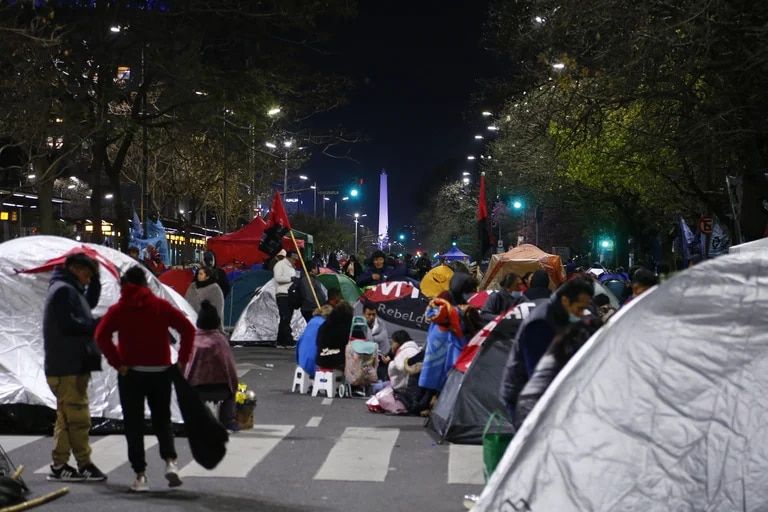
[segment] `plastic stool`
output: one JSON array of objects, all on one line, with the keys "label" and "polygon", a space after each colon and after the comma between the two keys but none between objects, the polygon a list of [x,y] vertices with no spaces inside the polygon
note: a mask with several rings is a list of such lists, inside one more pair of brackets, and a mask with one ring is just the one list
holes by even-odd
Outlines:
[{"label": "plastic stool", "polygon": [[339,390],[339,395],[343,397],[344,395],[343,391],[345,384],[343,375],[340,371],[323,368],[317,368],[316,371],[313,386],[312,395],[313,397],[317,396],[319,391],[324,391],[327,397],[331,398],[336,395],[337,387]]},{"label": "plastic stool", "polygon": [[291,392],[295,392],[298,386],[299,393],[303,394],[307,393],[311,384],[311,380],[308,374],[299,366],[297,366],[294,373],[294,378],[291,390]]}]

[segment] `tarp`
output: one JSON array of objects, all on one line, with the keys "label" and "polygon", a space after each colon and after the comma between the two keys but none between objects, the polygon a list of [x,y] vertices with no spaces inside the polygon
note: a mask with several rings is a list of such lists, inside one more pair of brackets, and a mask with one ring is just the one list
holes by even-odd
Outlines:
[{"label": "tarp", "polygon": [[[266,222],[260,217],[255,217],[251,222],[236,231],[208,239],[207,246],[216,256],[217,265],[222,266],[235,263],[245,265],[250,265],[263,262],[269,257],[258,249],[263,233],[266,227]],[[294,249],[293,241],[288,237],[284,237],[282,241],[283,248],[287,250]],[[297,240],[299,248],[304,248],[303,240]]]},{"label": "tarp", "polygon": [[521,276],[528,272],[533,272],[542,268],[548,272],[553,290],[565,280],[565,273],[560,256],[549,254],[530,244],[522,244],[504,253],[492,255],[488,269],[484,276],[479,288],[481,289],[498,288],[501,280],[507,273],[513,272]]},{"label": "tarp", "polygon": [[429,302],[425,296],[419,292],[419,288],[405,281],[393,281],[382,283],[366,290],[355,305],[355,315],[362,315],[362,301],[374,302],[377,306],[378,318],[384,322],[390,335],[397,330],[404,329],[410,334],[412,340],[423,346],[426,339],[428,325],[424,317],[425,312]]},{"label": "tarp", "polygon": [[[276,285],[275,279],[270,279],[253,297],[241,314],[235,326],[230,339],[232,345],[271,345],[276,343],[279,321],[279,314],[275,297]],[[294,340],[298,340],[305,327],[306,323],[299,310],[295,310],[291,322],[292,333]]]},{"label": "tarp", "polygon": [[440,264],[425,274],[420,283],[420,290],[427,298],[434,298],[444,291],[448,291],[451,277],[453,276],[454,272],[451,268],[444,264]]},{"label": "tarp", "polygon": [[224,311],[224,318],[222,322],[225,327],[229,327],[234,326],[241,316],[245,309],[256,294],[258,289],[265,285],[274,276],[271,271],[260,269],[240,273],[230,284],[231,287],[229,295],[225,298]]},{"label": "tarp", "polygon": [[356,283],[349,277],[345,275],[333,272],[318,275],[317,280],[328,290],[335,288],[340,290],[343,298],[347,302],[353,305],[355,303],[362,293]]},{"label": "tarp", "polygon": [[174,268],[162,273],[158,278],[162,283],[173,289],[182,296],[185,296],[188,289],[192,282],[194,277],[194,273],[192,269],[182,268]]},{"label": "tarp", "polygon": [[467,261],[468,263],[470,256],[462,252],[458,247],[454,246],[448,251],[439,256],[447,261],[455,261],[453,260]]},{"label": "tarp", "polygon": [[442,441],[448,441],[461,444],[481,444],[484,426],[492,413],[498,411],[502,413],[502,423],[495,431],[514,433],[514,427],[505,418],[505,408],[499,396],[499,391],[505,365],[512,347],[515,335],[520,324],[536,304],[526,302],[497,317],[477,333],[467,345],[449,374],[446,382],[430,415],[429,424]]},{"label": "tarp", "polygon": [[[121,273],[138,263],[124,254],[104,246],[80,243],[66,238],[46,236],[31,236],[0,243],[0,301],[4,305],[0,310],[0,406],[24,404],[48,407],[55,410],[56,400],[47,384],[44,372],[44,354],[42,332],[42,315],[51,272],[19,273],[18,270],[35,268],[74,249],[83,249],[97,253],[103,269],[105,260]],[[103,360],[104,371],[93,372],[88,392],[91,416],[100,418],[123,419],[117,388],[117,373]],[[99,302],[94,311],[95,317],[103,316],[108,308],[118,300],[120,291],[119,281],[111,271],[100,271],[102,290]],[[147,270],[146,273],[150,288],[155,294],[173,303],[194,323],[196,318],[195,313],[184,299],[171,289],[165,286]],[[173,421],[182,421],[174,401]],[[172,351],[175,359],[175,347]]]},{"label": "tarp", "polygon": [[764,314],[768,309],[768,253],[724,255],[687,269],[631,302],[589,340],[557,377],[520,428],[482,494],[477,511],[517,510],[620,511],[768,511],[768,404],[768,331]]},{"label": "tarp", "polygon": [[763,238],[754,241],[748,242],[742,244],[731,246],[729,249],[729,253],[734,254],[739,254],[749,252],[761,252],[764,254],[768,253],[768,238]]}]

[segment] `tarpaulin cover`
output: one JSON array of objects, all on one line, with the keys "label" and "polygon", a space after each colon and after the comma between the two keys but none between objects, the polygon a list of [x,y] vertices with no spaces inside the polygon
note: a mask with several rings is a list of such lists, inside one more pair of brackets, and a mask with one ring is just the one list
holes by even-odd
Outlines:
[{"label": "tarpaulin cover", "polygon": [[425,319],[425,312],[428,305],[428,301],[418,288],[405,281],[393,281],[380,284],[365,291],[355,306],[355,315],[362,315],[362,305],[364,301],[376,303],[378,318],[384,322],[390,336],[396,331],[402,329],[407,331],[413,340],[422,346],[426,339],[428,324]]},{"label": "tarpaulin cover", "polygon": [[499,391],[505,365],[520,323],[537,304],[525,302],[498,316],[477,333],[467,345],[451,371],[434,407],[431,412],[429,424],[442,440],[463,444],[482,444],[482,432],[492,412],[498,411],[502,413],[500,432],[513,433],[514,428],[509,421],[503,418],[505,408],[500,398]]},{"label": "tarpaulin cover", "polygon": [[475,510],[582,511],[768,511],[768,330],[765,325],[768,308],[768,253],[724,255],[686,270],[630,303],[588,341],[557,377],[521,427],[485,489]]},{"label": "tarpaulin cover", "polygon": [[507,273],[513,272],[520,276],[543,268],[548,273],[553,289],[560,285],[564,281],[565,273],[560,256],[549,254],[531,244],[523,244],[504,253],[492,255],[488,269],[484,276],[479,288],[482,290],[492,288],[498,288],[501,280]]},{"label": "tarpaulin cover", "polygon": [[[76,248],[85,247],[98,253],[101,267],[105,259],[122,272],[138,263],[130,257],[107,247],[77,242],[69,239],[49,236],[31,236],[0,243],[0,301],[4,305],[0,310],[0,405],[23,404],[44,406],[55,409],[56,400],[47,384],[44,372],[44,354],[42,332],[42,314],[51,272],[19,273],[20,270],[33,269]],[[117,373],[104,360],[101,372],[93,372],[88,391],[91,416],[115,419],[123,419],[117,388]],[[118,301],[120,290],[119,281],[110,271],[102,270],[100,274],[102,290],[99,302],[93,312],[96,317],[104,316],[108,307]],[[196,316],[184,298],[162,283],[147,270],[150,289],[157,295],[174,304],[194,323]],[[172,409],[173,421],[182,421],[174,400]],[[177,351],[172,347],[173,358]]]},{"label": "tarpaulin cover", "polygon": [[[256,217],[248,224],[236,231],[208,239],[207,244],[208,249],[214,252],[217,264],[222,267],[231,263],[250,265],[263,262],[268,259],[268,255],[259,250],[259,245],[263,233],[266,227],[266,222],[260,217]],[[289,237],[284,237],[281,244],[286,250],[295,249],[293,242]],[[304,240],[297,240],[299,248],[304,248]]]},{"label": "tarpaulin cover", "polygon": [[[247,305],[236,323],[230,339],[231,344],[245,345],[258,344],[272,344],[276,343],[279,321],[279,314],[275,297],[276,289],[276,282],[271,278],[258,292]],[[306,325],[305,321],[299,310],[295,310],[291,322],[292,333],[294,340],[298,340]]]}]

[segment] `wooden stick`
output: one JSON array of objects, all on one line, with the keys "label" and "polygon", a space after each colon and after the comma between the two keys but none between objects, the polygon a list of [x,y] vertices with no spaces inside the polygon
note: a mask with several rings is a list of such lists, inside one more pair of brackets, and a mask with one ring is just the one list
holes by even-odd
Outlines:
[{"label": "wooden stick", "polygon": [[25,501],[16,505],[10,506],[11,507],[0,508],[0,512],[18,512],[32,508],[41,505],[58,498],[68,493],[70,488],[64,487],[55,491],[30,500]]},{"label": "wooden stick", "polygon": [[24,465],[19,465],[10,478],[17,481],[21,476],[24,470]]},{"label": "wooden stick", "polygon": [[299,256],[303,270],[304,270],[306,278],[308,279],[311,291],[316,304],[318,309],[321,307],[315,289],[311,276],[309,274],[301,252],[298,246],[297,241],[293,233],[292,228],[290,231],[291,238],[293,241],[296,251]]}]

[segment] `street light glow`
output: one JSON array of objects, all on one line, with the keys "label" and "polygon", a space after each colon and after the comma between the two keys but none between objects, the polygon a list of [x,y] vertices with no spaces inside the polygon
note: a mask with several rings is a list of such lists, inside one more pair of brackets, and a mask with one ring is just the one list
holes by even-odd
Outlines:
[{"label": "street light glow", "polygon": [[275,149],[277,147],[275,143],[271,142],[267,142],[265,143],[266,147],[267,147],[271,149]]},{"label": "street light glow", "polygon": [[292,140],[288,140],[283,142],[284,146],[284,147],[289,148],[293,145],[293,141]]},{"label": "street light glow", "polygon": [[354,188],[350,190],[350,193],[349,193],[351,197],[356,197],[359,195],[359,191],[355,188]]},{"label": "street light glow", "polygon": [[355,219],[358,219],[360,216],[360,214],[356,212],[354,214]]},{"label": "street light glow", "polygon": [[108,199],[112,199],[114,197],[112,193],[109,193],[105,194],[104,198],[110,200]]},{"label": "street light glow", "polygon": [[475,156],[473,155],[468,155],[467,158],[467,160],[475,160]]},{"label": "street light glow", "polygon": [[522,207],[522,202],[519,200],[515,200],[512,205],[514,209],[521,209]]},{"label": "street light glow", "polygon": [[280,113],[281,112],[281,108],[279,107],[273,107],[267,111],[267,115],[271,117],[276,115]]},{"label": "street light glow", "polygon": [[[300,175],[299,178],[301,180],[308,180],[309,178],[305,175]],[[313,186],[312,188],[314,188]]]},{"label": "street light glow", "polygon": [[556,63],[552,65],[552,68],[559,71],[559,70],[563,70],[565,68],[565,64],[563,63]]},{"label": "street light glow", "polygon": [[311,185],[310,187],[311,188],[309,189],[316,190],[317,187],[315,185]]},{"label": "street light glow", "polygon": [[30,179],[31,180],[36,178],[36,175],[34,174],[29,174],[28,176],[27,174],[27,179]]},{"label": "street light glow", "polygon": [[488,117],[492,115],[493,114],[489,111],[483,111],[482,114],[483,117]]},{"label": "street light glow", "polygon": [[462,174],[462,176],[470,176],[471,173],[467,171],[463,171]]},{"label": "street light glow", "polygon": [[473,137],[477,140],[482,140],[484,137],[482,135],[478,134]]},{"label": "street light glow", "polygon": [[342,201],[346,201],[350,199],[349,198],[348,196],[344,196],[343,198],[342,196]]},{"label": "street light glow", "polygon": [[326,196],[323,196],[324,201],[330,201],[330,198]]},{"label": "street light glow", "polygon": [[497,131],[499,130],[498,126],[494,125],[490,125],[486,128],[490,131]]},{"label": "street light glow", "polygon": [[113,33],[118,33],[121,31],[121,27],[118,25],[116,26],[112,26],[110,27],[110,31]]},{"label": "street light glow", "polygon": [[465,185],[469,184],[470,182],[470,178],[468,177],[464,177],[462,180]]}]

